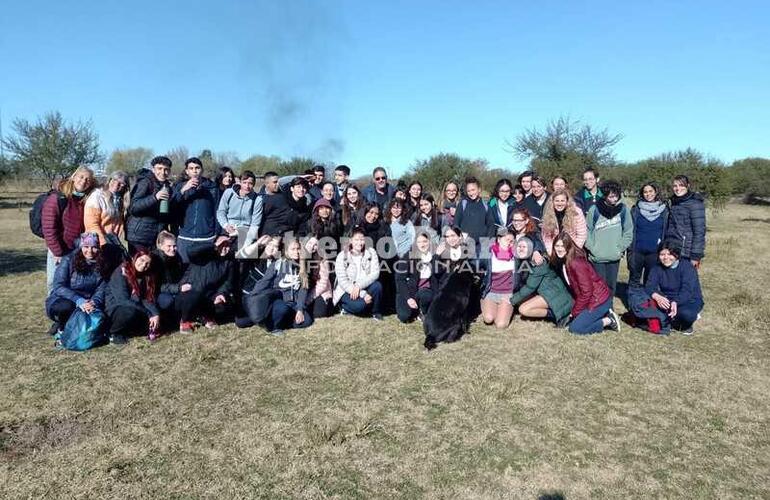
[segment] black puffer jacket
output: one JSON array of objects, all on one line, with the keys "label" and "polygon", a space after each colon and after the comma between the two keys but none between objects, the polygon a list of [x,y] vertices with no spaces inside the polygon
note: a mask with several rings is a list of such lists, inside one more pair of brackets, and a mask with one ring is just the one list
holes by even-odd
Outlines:
[{"label": "black puffer jacket", "polygon": [[223,294],[228,301],[232,301],[237,281],[237,273],[235,263],[229,255],[224,257],[219,256],[212,247],[190,253],[190,262],[180,283],[191,285],[193,290],[201,292],[212,300],[218,295]]},{"label": "black puffer jacket", "polygon": [[679,242],[682,246],[681,258],[699,260],[704,257],[705,247],[706,219],[704,199],[699,193],[689,192],[682,197],[672,196],[670,202],[669,219],[665,238]]},{"label": "black puffer jacket", "polygon": [[179,289],[182,283],[181,282],[186,268],[178,254],[173,257],[169,257],[158,250],[153,251],[153,264],[157,278],[158,292],[170,294],[174,295],[179,293]]},{"label": "black puffer jacket", "polygon": [[292,231],[297,235],[300,229],[305,227],[306,222],[310,216],[310,208],[307,201],[307,197],[304,197],[299,200],[294,200],[291,194],[282,192],[271,195],[265,197],[263,211],[263,224],[260,231],[262,235],[279,236],[283,236],[287,232]]},{"label": "black puffer jacket", "polygon": [[160,183],[151,171],[146,170],[140,173],[130,195],[130,203],[128,207],[128,219],[126,227],[126,240],[147,247],[153,247],[158,233],[165,228],[170,221],[170,214],[173,210],[169,210],[169,214],[159,214],[160,201],[154,196],[164,185],[169,187],[169,193],[171,194],[169,183]]}]

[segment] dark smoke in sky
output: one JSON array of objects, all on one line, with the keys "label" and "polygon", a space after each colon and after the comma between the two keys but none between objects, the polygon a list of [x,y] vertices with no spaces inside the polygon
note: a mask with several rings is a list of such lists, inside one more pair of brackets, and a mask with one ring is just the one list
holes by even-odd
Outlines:
[{"label": "dark smoke in sky", "polygon": [[310,156],[323,161],[339,160],[346,146],[340,135],[340,119],[341,103],[337,97],[340,93],[329,92],[332,85],[341,85],[342,81],[330,71],[332,61],[338,61],[342,56],[346,35],[341,14],[327,3],[304,0],[292,0],[280,2],[261,2],[255,11],[256,19],[250,26],[251,31],[247,35],[250,42],[243,56],[244,68],[250,82],[254,84],[264,121],[275,141],[290,150],[288,154]]}]

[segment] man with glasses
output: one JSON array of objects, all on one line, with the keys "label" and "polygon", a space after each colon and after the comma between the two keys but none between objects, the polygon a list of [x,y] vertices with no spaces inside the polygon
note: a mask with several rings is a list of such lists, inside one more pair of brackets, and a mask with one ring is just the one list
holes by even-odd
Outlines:
[{"label": "man with glasses", "polygon": [[373,182],[363,190],[362,194],[367,201],[371,203],[376,203],[380,208],[381,212],[384,212],[386,207],[390,202],[394,195],[395,190],[393,186],[388,183],[388,178],[386,170],[382,167],[376,167],[372,174]]}]

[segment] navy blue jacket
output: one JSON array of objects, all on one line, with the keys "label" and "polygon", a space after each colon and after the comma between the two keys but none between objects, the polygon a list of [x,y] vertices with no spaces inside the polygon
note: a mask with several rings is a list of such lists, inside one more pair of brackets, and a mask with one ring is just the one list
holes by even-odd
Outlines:
[{"label": "navy blue jacket", "polygon": [[683,198],[671,197],[670,203],[669,221],[666,235],[668,239],[677,240],[682,247],[681,254],[682,259],[694,259],[699,260],[704,257],[705,247],[706,219],[704,199],[698,193],[689,192]]},{"label": "navy blue jacket", "polygon": [[531,217],[537,220],[539,226],[542,220],[543,210],[547,201],[550,196],[550,194],[546,192],[545,194],[545,198],[541,206],[535,199],[533,195],[527,196],[524,201],[524,204]]},{"label": "navy blue jacket", "polygon": [[661,264],[656,265],[651,271],[645,286],[645,291],[651,295],[655,292],[659,293],[671,301],[675,302],[679,305],[691,304],[696,305],[703,306],[703,297],[697,272],[688,259],[680,259],[677,268],[666,267]]},{"label": "navy blue jacket", "polygon": [[464,198],[457,206],[454,224],[466,233],[478,243],[481,237],[493,237],[495,234],[494,218],[491,211],[486,203],[480,197],[474,201]]},{"label": "navy blue jacket", "polygon": [[51,294],[46,298],[46,312],[50,315],[50,306],[58,299],[68,299],[78,306],[88,300],[92,300],[99,310],[104,308],[106,283],[95,264],[88,273],[82,274],[75,271],[73,267],[72,262],[76,254],[73,252],[63,257],[55,272]]},{"label": "navy blue jacket", "polygon": [[174,187],[173,193],[174,209],[183,215],[179,229],[179,236],[190,238],[208,238],[217,235],[217,225],[216,214],[219,197],[219,190],[216,184],[211,180],[201,177],[198,186],[182,193],[182,188],[187,181],[179,181]]},{"label": "navy blue jacket", "polygon": [[[636,204],[631,209],[631,216],[634,229],[632,242],[628,249],[628,252],[632,252],[636,251],[636,247],[638,240],[645,228],[648,221],[641,214]],[[657,246],[665,237],[667,230],[669,215],[669,211],[667,207],[656,221],[662,222],[662,230],[659,234],[653,235],[654,241],[651,240],[646,242],[651,248],[653,247],[657,248]]]}]

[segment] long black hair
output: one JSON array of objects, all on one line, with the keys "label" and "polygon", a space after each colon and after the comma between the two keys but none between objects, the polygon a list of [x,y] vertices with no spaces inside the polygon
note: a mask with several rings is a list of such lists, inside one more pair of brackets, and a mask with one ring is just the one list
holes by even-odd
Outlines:
[{"label": "long black hair", "polygon": [[230,187],[235,186],[237,179],[237,177],[232,169],[226,166],[222,166],[224,167],[220,167],[217,175],[215,179],[216,186],[221,189],[221,183],[227,173],[231,174],[233,182]]}]

